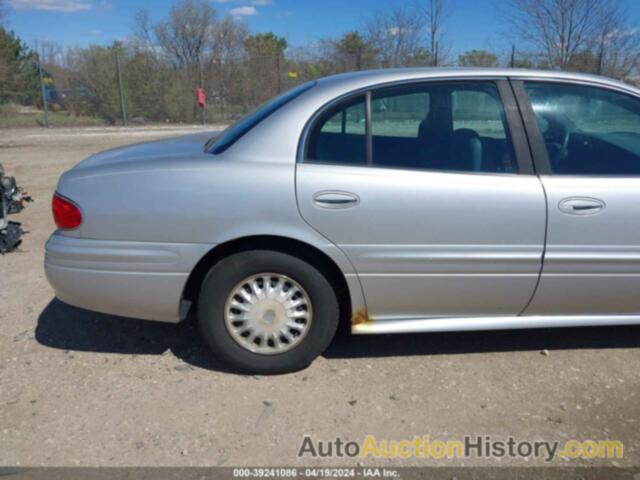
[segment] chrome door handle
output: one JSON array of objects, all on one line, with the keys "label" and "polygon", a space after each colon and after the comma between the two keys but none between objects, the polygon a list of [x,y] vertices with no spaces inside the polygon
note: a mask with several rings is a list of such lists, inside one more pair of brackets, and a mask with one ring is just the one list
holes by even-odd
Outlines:
[{"label": "chrome door handle", "polygon": [[322,191],[313,195],[313,201],[315,205],[324,208],[331,208],[335,209],[344,208],[348,208],[357,205],[359,202],[359,197],[355,194],[349,192],[339,191]]},{"label": "chrome door handle", "polygon": [[571,197],[561,200],[558,206],[559,210],[566,214],[579,215],[592,215],[598,213],[604,209],[606,205],[602,200],[586,197]]}]

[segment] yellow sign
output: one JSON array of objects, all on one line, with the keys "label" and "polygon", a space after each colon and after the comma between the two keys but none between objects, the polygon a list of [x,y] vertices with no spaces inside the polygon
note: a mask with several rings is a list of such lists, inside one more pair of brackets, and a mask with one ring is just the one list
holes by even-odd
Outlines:
[{"label": "yellow sign", "polygon": [[296,80],[298,77],[298,72],[294,71],[289,71],[288,73],[288,77],[294,80]]}]

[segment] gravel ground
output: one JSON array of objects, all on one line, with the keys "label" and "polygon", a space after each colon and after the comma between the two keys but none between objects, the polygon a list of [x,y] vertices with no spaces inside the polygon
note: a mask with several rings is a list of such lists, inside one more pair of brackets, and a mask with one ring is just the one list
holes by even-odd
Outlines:
[{"label": "gravel ground", "polygon": [[[55,300],[42,269],[44,243],[54,227],[50,214],[50,199],[60,173],[91,153],[123,144],[198,130],[198,128],[165,127],[121,129],[0,130],[0,162],[37,200],[15,218],[29,231],[20,250],[0,259],[0,465],[74,465],[99,466],[170,465],[354,465],[353,459],[300,459],[295,456],[306,433],[318,440],[360,440],[368,433],[393,440],[427,434],[433,438],[458,439],[466,434],[564,441],[571,438],[623,440],[625,446],[624,459],[591,461],[556,460],[556,465],[640,465],[640,327],[624,327],[363,337],[339,336],[326,353],[303,372],[275,377],[243,376],[230,373],[208,355],[191,324],[172,325],[123,319],[73,308]],[[508,460],[469,459],[464,461],[402,460],[401,465],[536,465],[544,462],[532,458]],[[365,460],[364,464],[388,464],[393,462]]]}]

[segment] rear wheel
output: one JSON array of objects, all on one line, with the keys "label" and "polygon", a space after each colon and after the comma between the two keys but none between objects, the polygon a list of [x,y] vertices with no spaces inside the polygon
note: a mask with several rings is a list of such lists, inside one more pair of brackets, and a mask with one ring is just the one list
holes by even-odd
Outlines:
[{"label": "rear wheel", "polygon": [[255,250],[235,254],[222,260],[213,267],[204,280],[199,297],[198,312],[199,323],[204,337],[216,356],[234,368],[245,372],[258,373],[283,373],[302,369],[325,350],[335,334],[339,317],[338,301],[333,289],[325,277],[313,266],[297,258],[280,252]]}]

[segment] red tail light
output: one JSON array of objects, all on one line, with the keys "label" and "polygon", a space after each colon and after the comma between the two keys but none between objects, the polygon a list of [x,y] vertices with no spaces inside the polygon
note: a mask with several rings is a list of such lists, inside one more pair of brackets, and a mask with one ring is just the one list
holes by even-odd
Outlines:
[{"label": "red tail light", "polygon": [[52,200],[52,210],[55,223],[61,229],[74,229],[80,226],[82,222],[82,215],[80,209],[73,203],[69,200],[55,193]]}]

